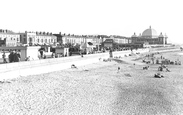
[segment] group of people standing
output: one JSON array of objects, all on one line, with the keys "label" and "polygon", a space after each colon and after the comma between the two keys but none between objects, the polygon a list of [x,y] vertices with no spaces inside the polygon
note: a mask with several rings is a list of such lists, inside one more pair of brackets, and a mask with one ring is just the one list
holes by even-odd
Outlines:
[{"label": "group of people standing", "polygon": [[[19,62],[21,57],[19,52],[15,51],[10,51],[10,53],[8,57],[10,63],[15,62]],[[4,51],[2,56],[3,60],[3,63],[8,63],[6,59],[6,55]]]}]

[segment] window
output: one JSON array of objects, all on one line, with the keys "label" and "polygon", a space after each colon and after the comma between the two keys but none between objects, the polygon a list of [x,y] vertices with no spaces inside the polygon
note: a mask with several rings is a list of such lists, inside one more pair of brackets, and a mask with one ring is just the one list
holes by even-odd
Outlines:
[{"label": "window", "polygon": [[37,42],[39,42],[39,39],[37,39]]},{"label": "window", "polygon": [[32,42],[32,38],[29,38],[29,41]]}]

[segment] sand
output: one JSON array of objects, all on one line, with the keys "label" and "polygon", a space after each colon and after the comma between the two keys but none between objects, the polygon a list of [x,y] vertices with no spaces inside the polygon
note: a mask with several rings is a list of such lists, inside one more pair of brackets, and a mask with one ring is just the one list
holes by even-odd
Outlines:
[{"label": "sand", "polygon": [[[160,65],[154,65],[150,64],[149,70],[142,70],[142,67],[147,64],[142,63],[141,56],[133,56],[122,58],[123,61],[101,62],[80,67],[77,69],[70,69],[39,75],[35,75],[13,79],[8,82],[0,83],[0,115],[73,115],[143,115],[178,115],[183,114],[183,78],[182,65],[170,65],[168,66],[171,72],[161,72],[166,77],[162,78],[153,78],[154,74],[157,73],[157,67]],[[183,56],[177,54],[181,52],[178,52],[160,54],[172,60],[180,59],[183,63]],[[137,57],[139,60],[134,61]],[[119,71],[116,69],[120,67]]]}]

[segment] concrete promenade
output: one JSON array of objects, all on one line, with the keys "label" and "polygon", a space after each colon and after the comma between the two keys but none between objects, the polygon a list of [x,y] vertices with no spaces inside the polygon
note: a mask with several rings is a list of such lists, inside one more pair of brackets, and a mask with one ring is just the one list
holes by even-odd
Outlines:
[{"label": "concrete promenade", "polygon": [[[42,60],[38,60],[23,62],[14,63],[2,64],[0,66],[0,80],[3,80],[16,78],[21,76],[34,75],[39,74],[52,72],[66,69],[70,68],[72,64],[75,64],[77,67],[86,65],[96,63],[100,61],[99,58],[104,59],[110,58],[109,57],[109,53],[107,52],[108,53],[103,53],[86,55],[85,54],[83,58],[80,56],[75,56],[59,58],[46,59]],[[131,52],[130,50],[126,51],[121,51],[113,52],[113,56],[119,56],[124,57],[124,55],[128,55],[132,53]],[[138,50],[134,50],[133,53],[138,53],[136,52],[143,53],[148,53],[149,51],[149,49],[140,49]],[[173,51],[178,49],[172,49]],[[163,52],[165,52],[165,50],[162,51]],[[156,51],[151,51],[154,52]],[[161,52],[161,51],[157,51],[160,52]]]}]

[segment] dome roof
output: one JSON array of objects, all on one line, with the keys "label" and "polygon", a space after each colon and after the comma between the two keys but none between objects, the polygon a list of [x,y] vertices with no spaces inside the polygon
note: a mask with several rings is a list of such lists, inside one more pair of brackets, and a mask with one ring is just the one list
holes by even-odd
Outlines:
[{"label": "dome roof", "polygon": [[138,37],[135,33],[130,37],[135,38],[133,37]]},{"label": "dome roof", "polygon": [[142,34],[142,37],[149,38],[157,38],[158,36],[157,32],[155,31],[157,30],[152,29],[150,25],[150,28],[145,30]]},{"label": "dome roof", "polygon": [[159,36],[160,39],[160,37],[163,38],[164,37],[162,33],[162,31]]}]

